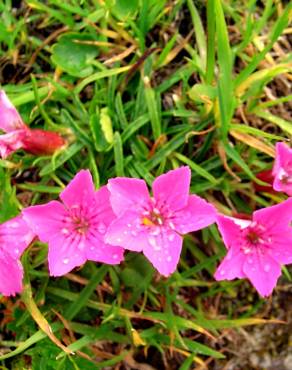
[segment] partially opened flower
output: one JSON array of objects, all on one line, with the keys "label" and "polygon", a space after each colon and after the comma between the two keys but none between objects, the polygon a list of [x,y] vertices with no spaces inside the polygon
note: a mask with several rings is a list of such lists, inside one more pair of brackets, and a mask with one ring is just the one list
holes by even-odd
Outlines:
[{"label": "partially opened flower", "polygon": [[215,274],[216,280],[232,280],[236,278],[248,278],[261,296],[267,296],[271,294],[281,273],[281,265],[292,263],[292,229],[290,225],[292,218],[292,197],[280,204],[262,209],[254,212],[252,220],[245,220],[219,215],[217,219],[218,228],[228,249],[227,254],[218,268]]},{"label": "partially opened flower", "polygon": [[62,203],[58,201],[52,201],[44,205],[31,206],[23,210],[24,219],[38,236],[40,240],[49,244],[48,258],[50,274],[53,276],[61,276],[72,270],[74,267],[82,265],[87,260],[89,260],[111,264],[119,264],[123,258],[123,249],[109,245],[104,242],[104,236],[107,230],[108,225],[112,222],[115,217],[110,206],[109,199],[109,192],[105,186],[95,191],[91,175],[88,170],[81,170],[61,193],[60,196]]},{"label": "partially opened flower", "polygon": [[19,259],[21,255],[26,248],[32,241],[35,235],[27,225],[21,216],[18,216],[0,225],[0,293],[5,296],[14,295],[21,292],[22,288],[23,269]]},{"label": "partially opened flower", "polygon": [[285,144],[280,142],[276,144],[276,154],[275,161],[273,169],[273,174],[274,178],[273,187],[276,191],[281,191],[286,193],[290,196],[292,196],[292,150]]},{"label": "partially opened flower", "polygon": [[64,146],[64,140],[58,133],[35,128],[34,131],[24,124],[20,116],[15,108],[12,104],[3,90],[0,90],[0,129],[6,133],[0,136],[0,157],[5,158],[11,153],[21,148],[33,154],[42,155],[46,155],[53,154],[58,149]]},{"label": "partially opened flower", "polygon": [[182,235],[206,227],[214,222],[216,212],[214,207],[201,198],[195,195],[189,195],[191,173],[189,167],[181,167],[158,177],[153,184],[153,197],[150,196],[144,180],[128,178],[115,178],[108,181],[108,188],[111,194],[110,199],[113,210],[117,217],[109,227],[105,240],[110,244],[120,246],[131,251],[142,252],[162,275],[168,276],[176,269],[180,256],[183,240]]}]

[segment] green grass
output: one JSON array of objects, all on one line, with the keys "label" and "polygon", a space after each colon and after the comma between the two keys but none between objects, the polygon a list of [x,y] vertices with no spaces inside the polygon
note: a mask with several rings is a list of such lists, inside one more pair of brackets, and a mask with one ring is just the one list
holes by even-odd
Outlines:
[{"label": "green grass", "polygon": [[[256,193],[252,185],[256,173],[271,167],[274,142],[289,139],[292,132],[287,111],[292,98],[283,86],[292,80],[292,56],[285,42],[292,10],[290,2],[265,1],[261,7],[256,1],[211,0],[207,2],[188,0],[147,0],[39,1],[35,0],[23,1],[21,7],[12,12],[12,1],[0,0],[0,82],[28,125],[57,130],[66,138],[67,148],[51,157],[35,157],[20,151],[0,163],[0,221],[5,220],[17,214],[22,207],[58,198],[58,194],[81,167],[90,169],[97,187],[105,184],[110,177],[127,176],[143,178],[150,185],[155,177],[173,168],[186,164],[192,169],[192,191],[213,202],[222,213],[250,213],[255,209],[285,199],[281,194],[274,197],[265,193]],[[76,355],[66,355],[36,325],[36,309],[25,310],[20,298],[1,300],[1,310],[4,315],[1,363],[3,369],[121,369],[134,367],[136,362],[143,362],[160,369],[166,367],[184,370],[206,365],[212,359],[223,366],[229,358],[217,340],[222,332],[244,326],[264,323],[263,316],[267,305],[245,281],[216,282],[212,275],[225,250],[216,226],[186,237],[178,270],[168,280],[158,276],[143,256],[129,253],[124,263],[116,268],[90,263],[64,277],[48,279],[45,244],[37,243],[26,252],[26,270],[33,294],[28,300],[35,303],[51,326],[55,336]],[[288,284],[287,277],[282,278],[280,285]],[[235,297],[242,291],[240,300]]]}]

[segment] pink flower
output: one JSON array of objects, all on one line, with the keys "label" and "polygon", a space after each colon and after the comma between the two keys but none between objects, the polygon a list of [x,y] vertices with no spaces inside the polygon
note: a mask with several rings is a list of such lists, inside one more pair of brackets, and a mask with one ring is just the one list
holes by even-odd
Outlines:
[{"label": "pink flower", "polygon": [[177,267],[181,251],[183,239],[181,235],[204,228],[214,222],[216,213],[214,207],[196,195],[189,195],[191,172],[188,167],[181,167],[158,177],[153,184],[153,197],[150,197],[145,181],[139,179],[121,178],[109,179],[108,188],[111,194],[110,199],[113,210],[117,217],[109,227],[105,240],[110,244],[122,247],[129,250],[138,252],[142,251],[158,271],[165,276],[169,276]]},{"label": "pink flower", "polygon": [[123,258],[123,249],[109,245],[104,242],[104,236],[107,230],[108,225],[112,222],[115,217],[111,209],[109,201],[109,192],[105,186],[96,191],[95,190],[89,170],[81,170],[61,193],[60,197],[63,203],[56,201],[52,201],[44,205],[31,206],[23,210],[24,219],[41,240],[49,244],[49,250],[48,257],[50,274],[53,276],[61,276],[72,270],[74,267],[82,265],[87,260],[89,260],[111,264],[119,264]]},{"label": "pink flower", "polygon": [[273,174],[274,178],[273,187],[276,191],[281,191],[286,193],[290,196],[292,196],[292,150],[285,144],[280,142],[276,144],[276,156],[274,165],[273,170]]},{"label": "pink flower", "polygon": [[40,155],[49,155],[54,153],[58,149],[64,146],[64,140],[58,133],[37,129],[32,130],[24,124],[20,116],[15,108],[12,104],[3,90],[0,90],[0,129],[7,134],[0,135],[0,157],[5,158],[11,153],[21,148],[33,154]]},{"label": "pink flower", "polygon": [[281,273],[281,265],[292,263],[292,231],[290,224],[292,217],[292,197],[280,204],[262,209],[254,212],[252,220],[245,220],[219,215],[217,219],[219,230],[228,249],[227,254],[218,268],[215,274],[215,280],[232,280],[236,278],[248,278],[262,297],[267,296],[271,294]]},{"label": "pink flower", "polygon": [[28,227],[21,216],[18,216],[0,225],[0,293],[5,296],[14,295],[22,291],[22,287],[23,269],[19,259],[21,255],[26,248],[32,241],[35,235],[33,233]]}]

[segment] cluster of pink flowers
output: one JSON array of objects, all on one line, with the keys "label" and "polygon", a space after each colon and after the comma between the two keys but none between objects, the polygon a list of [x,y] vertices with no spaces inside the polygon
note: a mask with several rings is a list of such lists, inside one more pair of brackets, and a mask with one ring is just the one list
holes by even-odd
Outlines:
[{"label": "cluster of pink flowers", "polygon": [[[183,235],[202,229],[216,222],[228,251],[215,274],[215,280],[232,280],[236,278],[248,278],[262,297],[270,295],[281,273],[281,266],[292,263],[292,197],[280,204],[255,211],[250,221],[219,214],[212,204],[193,194],[189,194],[191,175],[190,167],[184,166],[168,172],[156,178],[150,195],[145,180],[123,177],[109,179],[108,184],[96,191],[89,170],[80,170],[60,195],[60,201],[51,201],[46,204],[33,206],[24,209],[21,215],[0,225],[0,292],[4,295],[12,295],[21,291],[23,271],[19,259],[23,251],[37,238],[49,245],[48,260],[50,276],[61,276],[89,260],[114,265],[123,261],[125,251],[142,252],[160,274],[166,277],[175,272],[179,260],[183,242]],[[278,143],[276,147],[277,155],[273,170],[274,180],[274,189],[292,195],[292,150],[282,143]],[[10,127],[7,121],[22,122],[14,108],[5,101],[4,107],[0,100],[0,116],[4,117],[1,127]],[[3,146],[0,141],[1,153],[6,155],[20,145]]]}]

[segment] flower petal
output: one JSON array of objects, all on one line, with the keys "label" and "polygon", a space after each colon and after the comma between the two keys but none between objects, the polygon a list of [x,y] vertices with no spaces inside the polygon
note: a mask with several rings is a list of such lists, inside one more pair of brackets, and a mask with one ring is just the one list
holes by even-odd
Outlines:
[{"label": "flower petal", "polygon": [[61,199],[68,208],[78,205],[82,204],[84,206],[90,206],[95,197],[95,191],[93,182],[92,177],[89,170],[80,170],[77,174],[69,183],[65,189],[61,192],[60,197]]},{"label": "flower petal", "polygon": [[156,236],[149,234],[147,240],[147,245],[143,247],[143,253],[158,271],[161,274],[166,277],[173,273],[176,269],[178,264],[181,252],[183,241],[182,237],[175,232],[171,230],[162,230],[162,232]]},{"label": "flower petal", "polygon": [[241,230],[241,229],[246,227],[252,222],[248,220],[245,220],[229,217],[222,215],[218,215],[216,219],[216,222],[220,233],[223,239],[224,243],[227,248],[231,248],[232,247],[238,249],[240,248],[241,244],[240,236]]},{"label": "flower petal", "polygon": [[0,225],[0,240],[1,248],[11,255],[10,256],[16,259],[20,257],[23,252],[32,241],[34,239],[35,235],[31,229],[28,226],[21,215],[11,219]]},{"label": "flower petal", "polygon": [[243,271],[247,277],[261,296],[265,297],[270,295],[276,285],[278,279],[281,274],[281,269],[279,263],[277,262],[267,254],[264,254],[256,251],[253,255],[247,258],[243,266]]},{"label": "flower petal", "polygon": [[7,133],[15,130],[22,129],[25,127],[25,126],[19,114],[13,105],[8,98],[4,90],[0,90],[0,129]]},{"label": "flower petal", "polygon": [[124,249],[120,247],[110,245],[105,243],[102,236],[96,233],[97,234],[91,234],[87,236],[86,241],[86,256],[88,260],[105,263],[113,265],[119,264],[124,258]]},{"label": "flower petal", "polygon": [[[102,186],[99,190],[95,192],[95,204],[94,206],[98,212],[98,216],[100,219],[100,221],[104,223],[106,227],[109,226],[112,221],[116,219],[116,217],[111,207],[110,198],[110,193],[107,187],[108,186]],[[104,234],[106,231],[105,229]]]},{"label": "flower petal", "polygon": [[244,278],[246,277],[244,273],[243,272],[243,265],[245,261],[245,255],[239,251],[232,248],[228,250],[227,254],[217,269],[214,275],[214,276],[217,281],[226,280],[232,280],[236,278]]},{"label": "flower petal", "polygon": [[264,208],[254,212],[253,219],[261,224],[265,226],[266,229],[272,231],[277,232],[277,228],[284,229],[282,228],[288,227],[292,219],[292,198],[289,199],[279,204],[272,206]]},{"label": "flower petal", "polygon": [[[272,172],[274,176],[273,188],[277,191],[281,191],[286,192],[290,197],[292,194],[292,180],[291,176],[292,168],[292,149],[290,148],[284,143],[280,142],[276,144],[276,153],[275,160]],[[284,179],[287,178],[287,181]]]},{"label": "flower petal", "polygon": [[195,195],[190,195],[186,207],[176,212],[175,215],[174,222],[175,228],[179,233],[184,234],[198,230],[206,227],[215,222],[217,212],[213,205],[210,204],[203,199]]},{"label": "flower petal", "polygon": [[23,147],[23,141],[22,141],[25,135],[25,131],[23,130],[17,130],[19,131],[15,131],[2,135],[0,135],[0,156],[4,159],[9,155],[15,151]]},{"label": "flower petal", "polygon": [[272,241],[271,244],[267,245],[266,247],[269,252],[269,255],[276,261],[280,264],[291,264],[292,262],[292,230],[289,226],[289,229],[284,229],[278,233],[274,235],[271,236]]},{"label": "flower petal", "polygon": [[168,172],[158,177],[153,183],[153,192],[154,198],[158,201],[164,202],[168,204],[173,211],[178,210],[186,206],[188,202],[191,177],[191,172],[189,167],[185,166],[176,169]]},{"label": "flower petal", "polygon": [[113,211],[118,216],[122,215],[126,211],[132,208],[136,208],[146,203],[150,200],[149,193],[145,181],[140,179],[130,178],[117,177],[109,180],[107,187],[111,194],[110,196],[110,200]]},{"label": "flower petal", "polygon": [[10,254],[6,253],[4,250],[0,249],[0,293],[6,296],[14,295],[22,291],[22,287],[23,269],[21,263],[16,259],[12,258]]},{"label": "flower petal", "polygon": [[49,250],[48,257],[50,276],[61,276],[67,273],[77,266],[80,266],[86,262],[86,251],[85,253],[86,244],[81,235],[72,234],[72,236],[63,235],[60,233],[49,239]]},{"label": "flower petal", "polygon": [[37,234],[41,241],[47,242],[56,235],[58,235],[66,224],[65,221],[68,216],[67,212],[64,207],[60,202],[56,201],[52,201],[44,205],[32,206],[27,208],[22,211],[23,217],[26,222],[36,235]]},{"label": "flower petal", "polygon": [[125,249],[138,252],[142,251],[143,247],[147,245],[147,234],[145,228],[141,227],[140,217],[139,213],[131,211],[126,211],[122,216],[113,221],[109,227],[105,237],[105,242],[111,245],[115,246],[119,246]]}]

